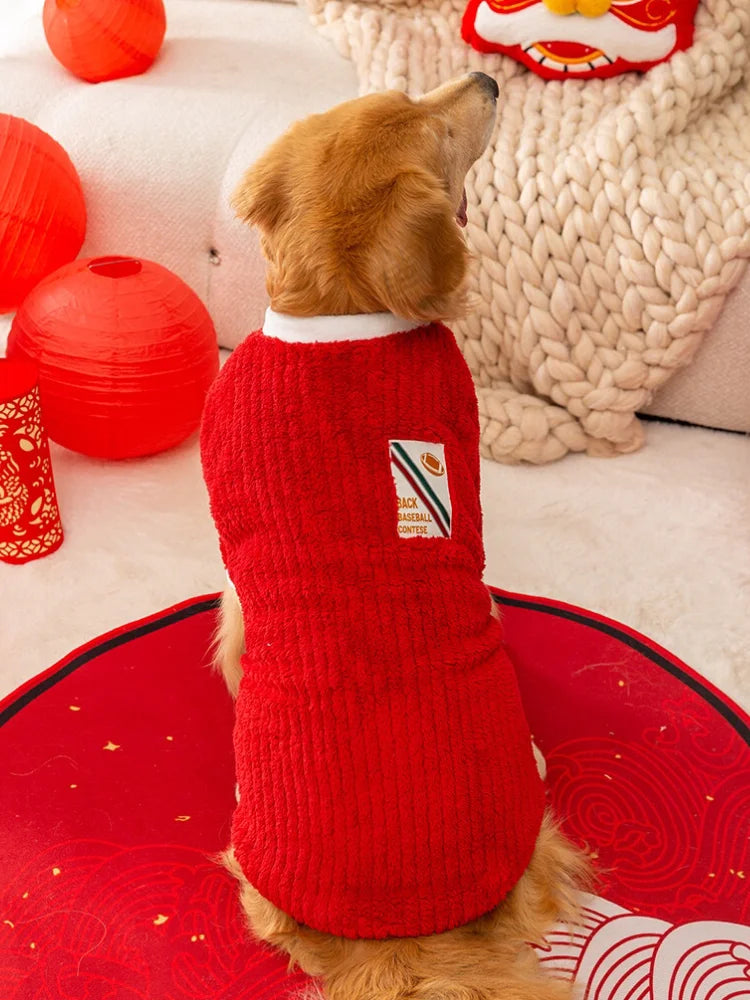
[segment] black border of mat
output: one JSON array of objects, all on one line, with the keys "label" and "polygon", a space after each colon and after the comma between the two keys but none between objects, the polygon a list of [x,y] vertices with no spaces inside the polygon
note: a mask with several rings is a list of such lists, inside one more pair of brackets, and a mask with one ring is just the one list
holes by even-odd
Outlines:
[{"label": "black border of mat", "polygon": [[198,599],[179,606],[175,610],[169,609],[139,623],[102,637],[100,641],[95,640],[80,652],[76,652],[33,681],[19,689],[16,695],[12,694],[0,712],[0,727],[6,723],[25,707],[61,680],[68,676],[87,663],[99,656],[130,641],[144,636],[206,611],[218,608],[221,600],[217,597]]},{"label": "black border of mat", "polygon": [[[698,676],[685,669],[645,641],[636,637],[614,623],[591,616],[579,609],[492,591],[493,600],[499,605],[541,612],[592,628],[617,640],[642,655],[680,681],[700,696],[726,720],[746,743],[750,746],[750,727],[723,696],[705,685]],[[55,684],[95,658],[121,645],[204,612],[217,609],[221,603],[218,595],[206,598],[198,598],[167,610],[143,621],[104,636],[58,664],[10,696],[0,711],[0,727]]]}]

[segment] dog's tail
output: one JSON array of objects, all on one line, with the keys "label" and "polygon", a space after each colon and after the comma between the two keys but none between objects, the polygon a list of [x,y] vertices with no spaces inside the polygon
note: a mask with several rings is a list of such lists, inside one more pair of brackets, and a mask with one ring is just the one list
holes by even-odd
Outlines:
[{"label": "dog's tail", "polygon": [[399,939],[389,943],[379,942],[375,948],[343,947],[339,963],[325,963],[322,978],[322,993],[326,1000],[574,1000],[574,987],[570,982],[553,978],[542,968],[534,951],[529,945],[488,939],[478,932],[467,929],[467,933],[434,935],[435,938]]},{"label": "dog's tail", "polygon": [[241,605],[233,587],[229,585],[225,590],[222,597],[219,623],[213,638],[211,649],[213,663],[216,670],[222,674],[231,696],[236,699],[242,675],[241,657],[244,651],[244,629]]},{"label": "dog's tail", "polygon": [[294,964],[319,977],[322,984],[311,987],[315,997],[330,1000],[575,1000],[577,990],[571,982],[555,978],[543,967],[532,944],[543,944],[545,935],[557,922],[577,923],[580,892],[591,889],[591,870],[585,854],[566,839],[550,815],[546,814],[530,865],[508,898],[491,913],[461,928],[430,936],[379,941],[352,941],[320,934],[300,926],[245,887],[244,906],[257,935],[288,952]]},{"label": "dog's tail", "polygon": [[349,940],[306,929],[267,901],[246,880],[231,850],[222,861],[240,883],[241,905],[254,936],[288,953],[291,967],[298,966],[317,979],[299,1000],[525,1000],[575,1000],[577,990],[571,982],[553,978],[542,966],[532,944],[543,944],[544,935],[559,921],[576,922],[579,892],[592,888],[590,870],[586,855],[564,837],[549,814],[544,819],[532,860],[518,884],[499,908],[471,923],[444,933],[421,937],[380,940]]}]

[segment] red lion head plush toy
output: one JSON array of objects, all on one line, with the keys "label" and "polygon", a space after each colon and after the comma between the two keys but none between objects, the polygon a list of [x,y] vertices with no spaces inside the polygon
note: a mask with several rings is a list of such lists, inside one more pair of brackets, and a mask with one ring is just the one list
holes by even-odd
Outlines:
[{"label": "red lion head plush toy", "polygon": [[501,52],[513,57],[546,79],[609,77],[628,71],[644,71],[692,44],[697,0],[470,0],[461,25],[463,38],[482,52]]}]

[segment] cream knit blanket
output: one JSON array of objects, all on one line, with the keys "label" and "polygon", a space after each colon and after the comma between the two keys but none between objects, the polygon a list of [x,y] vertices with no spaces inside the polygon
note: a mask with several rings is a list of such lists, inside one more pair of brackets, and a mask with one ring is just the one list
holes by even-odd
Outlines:
[{"label": "cream knit blanket", "polygon": [[750,257],[750,0],[703,0],[698,10],[695,46],[646,74],[588,81],[544,82],[504,56],[478,54],[460,39],[460,19],[467,0],[300,0],[319,29],[358,67],[361,93],[390,87],[418,94],[464,71],[479,69],[494,75],[501,87],[498,126],[487,154],[468,178],[469,242],[479,258],[475,273],[476,309],[466,320],[453,324],[478,386],[483,454],[502,462],[547,462],[575,450],[603,456],[636,450],[642,443],[643,430],[635,414],[672,373],[689,362]]}]

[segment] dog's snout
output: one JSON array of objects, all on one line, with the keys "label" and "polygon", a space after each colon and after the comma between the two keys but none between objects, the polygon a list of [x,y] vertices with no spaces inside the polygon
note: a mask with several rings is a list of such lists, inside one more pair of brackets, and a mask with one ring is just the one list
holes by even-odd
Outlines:
[{"label": "dog's snout", "polygon": [[499,86],[494,78],[482,72],[475,71],[468,75],[477,81],[487,94],[491,96],[493,100],[497,101],[499,94]]}]

